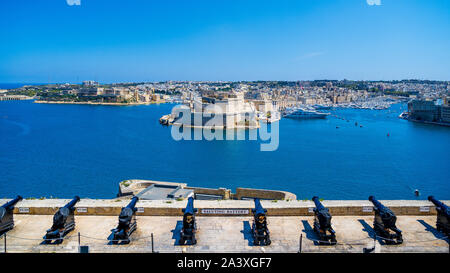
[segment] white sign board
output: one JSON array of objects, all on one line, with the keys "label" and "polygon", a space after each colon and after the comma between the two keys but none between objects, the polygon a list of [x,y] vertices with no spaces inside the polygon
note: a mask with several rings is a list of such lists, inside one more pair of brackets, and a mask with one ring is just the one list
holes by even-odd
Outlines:
[{"label": "white sign board", "polygon": [[29,208],[19,208],[19,213],[29,213]]},{"label": "white sign board", "polygon": [[419,211],[422,212],[430,212],[430,207],[428,206],[423,206],[419,208]]},{"label": "white sign board", "polygon": [[249,210],[247,209],[201,209],[201,214],[218,214],[237,215],[241,215],[241,214],[245,215],[249,214]]},{"label": "white sign board", "polygon": [[367,207],[363,207],[362,210],[364,212],[372,212],[373,211],[373,207],[371,206]]},{"label": "white sign board", "polygon": [[144,213],[144,208],[142,207],[138,207],[137,210],[138,213]]},{"label": "white sign board", "polygon": [[77,207],[77,212],[80,213],[87,213],[87,208],[83,207],[79,207],[78,209]]}]

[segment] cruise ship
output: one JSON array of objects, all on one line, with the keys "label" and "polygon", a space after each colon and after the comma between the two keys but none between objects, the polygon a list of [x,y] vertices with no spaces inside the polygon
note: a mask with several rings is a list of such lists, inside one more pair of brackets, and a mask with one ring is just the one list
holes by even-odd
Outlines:
[{"label": "cruise ship", "polygon": [[309,119],[326,118],[331,113],[327,113],[319,112],[314,110],[310,110],[301,108],[288,108],[283,115],[283,117],[287,118],[302,119]]}]

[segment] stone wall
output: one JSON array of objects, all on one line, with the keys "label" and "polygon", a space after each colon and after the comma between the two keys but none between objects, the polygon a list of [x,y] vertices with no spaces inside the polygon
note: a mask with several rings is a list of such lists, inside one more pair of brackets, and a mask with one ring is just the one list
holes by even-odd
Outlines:
[{"label": "stone wall", "polygon": [[[218,216],[251,215],[251,210],[254,205],[253,201],[247,200],[196,200],[193,205],[200,210],[197,216]],[[264,208],[268,209],[268,216],[309,216],[313,215],[314,202],[310,201],[278,201],[262,200],[261,202]],[[130,200],[106,200],[83,199],[75,205],[75,215],[119,215],[122,207],[126,206]],[[137,215],[154,216],[178,216],[182,215],[182,210],[186,205],[187,201],[143,200],[137,203],[138,210]],[[435,215],[436,211],[434,206],[431,202],[423,200],[380,200],[384,205],[388,207],[397,215]],[[59,207],[64,206],[70,199],[48,199],[46,200],[23,200],[16,204],[14,212],[16,214],[51,215],[55,213]],[[322,202],[324,206],[330,209],[331,214],[335,216],[342,215],[354,216],[357,215],[373,215],[373,206],[369,201],[359,200],[346,200],[344,201],[332,200]],[[0,205],[5,203],[11,199],[0,199]],[[442,201],[449,206],[450,201]],[[208,209],[209,213],[204,213],[204,209]]]},{"label": "stone wall", "polygon": [[296,200],[296,195],[292,194],[293,193],[283,191],[267,190],[258,189],[246,188],[238,188],[237,187],[236,192],[233,196],[233,199],[235,199],[239,200],[243,198],[257,198],[271,200]]}]

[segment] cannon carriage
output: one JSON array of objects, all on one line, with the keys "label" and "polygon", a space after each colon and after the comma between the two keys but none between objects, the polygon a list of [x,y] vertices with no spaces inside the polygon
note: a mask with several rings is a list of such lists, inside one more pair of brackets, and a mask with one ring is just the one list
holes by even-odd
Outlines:
[{"label": "cannon carriage", "polygon": [[311,200],[315,203],[314,214],[314,230],[320,239],[319,244],[334,245],[337,243],[335,232],[331,225],[331,221],[332,217],[329,211],[329,209],[324,207],[319,200],[318,196],[314,196]]},{"label": "cannon carriage", "polygon": [[180,236],[179,245],[184,245],[188,240],[192,245],[196,244],[196,236],[195,236],[197,228],[195,217],[197,210],[194,206],[194,201],[193,197],[189,197],[187,205],[185,209],[182,209],[183,215],[183,224]]},{"label": "cannon carriage", "polygon": [[59,208],[57,212],[53,215],[53,224],[51,228],[47,230],[43,238],[45,244],[51,243],[53,240],[55,244],[59,244],[63,242],[64,237],[71,231],[75,228],[75,220],[74,215],[75,205],[80,199],[80,197],[76,196],[72,200],[63,207]]},{"label": "cannon carriage", "polygon": [[387,244],[400,244],[403,242],[401,230],[396,227],[396,222],[397,218],[393,212],[388,208],[381,204],[374,196],[370,196],[369,199],[374,205],[374,210],[375,214],[374,219],[374,228],[376,235],[382,239]]},{"label": "cannon carriage", "polygon": [[130,243],[130,235],[137,229],[136,214],[137,208],[135,207],[137,202],[139,198],[135,196],[126,207],[123,207],[119,216],[119,222],[116,228],[111,230],[112,232],[112,237],[110,240],[112,244],[122,243],[126,244]]},{"label": "cannon carriage", "polygon": [[432,196],[429,196],[428,199],[430,201],[436,206],[437,215],[436,224],[436,229],[447,236],[450,236],[450,208],[446,205],[438,200]]},{"label": "cannon carriage", "polygon": [[1,206],[0,209],[0,235],[12,229],[13,229],[14,226],[13,211],[15,204],[21,200],[22,200],[22,196],[17,196],[17,197]]},{"label": "cannon carriage", "polygon": [[267,218],[266,216],[267,210],[263,208],[259,199],[257,198],[254,199],[255,207],[252,211],[254,219],[252,226],[252,230],[253,242],[254,245],[263,245],[267,246],[271,244],[270,235],[269,228],[268,230],[267,223]]}]

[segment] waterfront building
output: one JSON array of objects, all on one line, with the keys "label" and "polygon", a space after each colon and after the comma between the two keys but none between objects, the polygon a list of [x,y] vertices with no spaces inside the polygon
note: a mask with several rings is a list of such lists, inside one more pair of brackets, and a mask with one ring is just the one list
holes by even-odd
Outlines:
[{"label": "waterfront building", "polygon": [[440,119],[440,107],[432,100],[413,100],[408,103],[409,118],[416,120],[432,122],[438,122]]},{"label": "waterfront building", "polygon": [[83,84],[85,86],[98,86],[99,84],[99,83],[95,81],[91,81],[92,80],[88,81],[83,81],[82,85]]},{"label": "waterfront building", "polygon": [[104,90],[104,88],[94,87],[88,87],[84,88],[80,88],[78,91],[78,95],[83,96],[98,96],[103,94]]},{"label": "waterfront building", "polygon": [[446,123],[450,123],[450,105],[442,105],[441,108],[441,118],[442,122]]},{"label": "waterfront building", "polygon": [[[174,120],[173,125],[193,127],[204,127],[211,126],[208,122],[218,115],[222,115],[223,120],[221,121],[222,125],[215,124],[217,128],[259,128],[259,123],[257,119],[257,111],[253,102],[246,102],[244,99],[244,92],[233,92],[225,98],[221,97],[207,97],[191,96],[191,98],[185,102],[185,106],[190,115],[190,121],[184,118],[174,109],[171,114],[172,119]],[[194,123],[200,120],[199,124]]]},{"label": "waterfront building", "polygon": [[444,99],[430,100],[431,99],[423,100],[411,100],[408,104],[408,119],[419,121],[432,122],[444,124],[450,124],[450,104],[449,106],[448,101],[444,96]]},{"label": "waterfront building", "polygon": [[29,100],[34,98],[32,97],[31,97],[23,95],[0,95],[0,101],[4,101],[17,100]]}]

